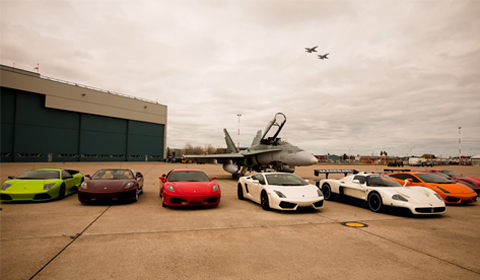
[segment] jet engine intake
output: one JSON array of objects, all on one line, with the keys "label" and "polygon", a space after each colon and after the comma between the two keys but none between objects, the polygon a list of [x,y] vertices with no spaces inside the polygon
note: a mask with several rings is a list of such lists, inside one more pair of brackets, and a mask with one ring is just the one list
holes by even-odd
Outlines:
[{"label": "jet engine intake", "polygon": [[234,174],[238,172],[238,166],[234,164],[230,163],[226,163],[224,164],[223,165],[223,169],[227,172],[232,173],[230,174]]}]

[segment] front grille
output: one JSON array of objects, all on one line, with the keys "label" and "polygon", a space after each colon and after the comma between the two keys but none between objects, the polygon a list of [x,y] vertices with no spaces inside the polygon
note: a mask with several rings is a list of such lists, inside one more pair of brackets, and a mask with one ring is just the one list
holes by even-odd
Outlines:
[{"label": "front grille", "polygon": [[218,202],[218,198],[216,197],[210,197],[210,198],[203,200],[204,205],[205,204],[209,204]]},{"label": "front grille", "polygon": [[324,201],[323,200],[313,203],[314,206],[318,208],[323,206]]},{"label": "front grille", "polygon": [[446,201],[450,203],[457,203],[461,201],[461,199],[460,198],[450,197],[452,196],[448,196],[445,198],[445,202]]},{"label": "front grille", "polygon": [[43,194],[39,194],[35,195],[33,199],[35,200],[39,200],[50,199],[52,198],[49,194],[45,193],[41,193]]},{"label": "front grille", "polygon": [[171,198],[170,201],[171,204],[187,204],[188,202],[188,201],[183,199],[177,198]]},{"label": "front grille", "polygon": [[432,207],[427,207],[425,208],[415,208],[415,211],[419,213],[439,213],[444,212],[446,208],[444,207],[436,207],[430,208]]},{"label": "front grille", "polygon": [[295,208],[297,205],[298,204],[287,202],[282,201],[279,205],[281,208]]},{"label": "front grille", "polygon": [[12,197],[10,195],[6,194],[0,194],[0,200],[12,200]]}]

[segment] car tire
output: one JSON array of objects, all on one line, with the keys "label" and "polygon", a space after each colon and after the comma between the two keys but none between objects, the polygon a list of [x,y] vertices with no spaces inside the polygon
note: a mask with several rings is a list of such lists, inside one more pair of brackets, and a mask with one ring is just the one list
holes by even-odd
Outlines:
[{"label": "car tire", "polygon": [[162,207],[167,207],[167,206],[164,202],[164,197],[162,196],[161,195]]},{"label": "car tire", "polygon": [[369,193],[367,203],[370,210],[374,212],[380,212],[383,206],[382,200],[380,194],[376,192]]},{"label": "car tire", "polygon": [[64,183],[62,183],[62,184],[59,191],[58,200],[62,200],[65,196],[66,187]]},{"label": "car tire", "polygon": [[329,184],[328,183],[324,183],[322,186],[322,189],[321,189],[324,196],[325,201],[326,200],[330,200],[331,198],[331,188]]},{"label": "car tire", "polygon": [[270,210],[269,201],[269,199],[267,194],[264,190],[261,194],[261,206],[263,210]]},{"label": "car tire", "polygon": [[133,202],[137,202],[139,197],[139,191],[137,190],[134,197]]},{"label": "car tire", "polygon": [[239,200],[244,200],[245,198],[243,193],[243,189],[241,183],[239,183],[237,187],[237,196]]}]

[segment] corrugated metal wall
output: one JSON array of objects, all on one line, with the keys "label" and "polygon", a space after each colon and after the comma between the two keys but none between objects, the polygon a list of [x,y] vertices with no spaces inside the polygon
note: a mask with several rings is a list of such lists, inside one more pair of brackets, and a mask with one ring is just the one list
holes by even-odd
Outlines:
[{"label": "corrugated metal wall", "polygon": [[45,95],[30,93],[1,87],[1,144],[0,161],[6,162],[59,161],[132,161],[159,160],[163,159],[164,125],[101,116],[46,108],[45,107]]}]

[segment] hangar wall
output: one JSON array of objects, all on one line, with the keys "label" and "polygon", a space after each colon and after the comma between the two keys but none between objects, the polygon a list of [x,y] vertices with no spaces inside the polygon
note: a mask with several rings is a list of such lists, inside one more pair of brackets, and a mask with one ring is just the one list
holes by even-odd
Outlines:
[{"label": "hangar wall", "polygon": [[39,74],[7,67],[2,65],[1,78],[1,142],[0,161],[5,162],[16,161],[23,162],[42,161],[131,161],[160,160],[165,157],[166,121],[167,107],[159,104],[103,92],[92,89],[43,78]]}]

